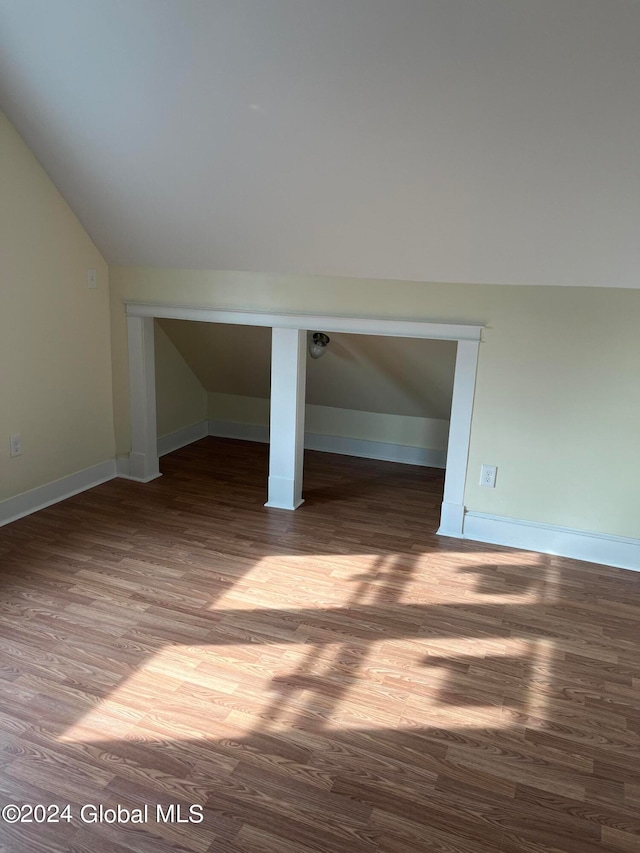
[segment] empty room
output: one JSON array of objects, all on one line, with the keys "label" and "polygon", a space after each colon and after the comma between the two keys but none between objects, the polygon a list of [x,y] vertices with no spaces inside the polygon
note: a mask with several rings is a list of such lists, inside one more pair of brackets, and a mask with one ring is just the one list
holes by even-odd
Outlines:
[{"label": "empty room", "polygon": [[578,853],[640,851],[640,52],[640,4],[626,0],[0,0],[0,852],[17,853]]}]

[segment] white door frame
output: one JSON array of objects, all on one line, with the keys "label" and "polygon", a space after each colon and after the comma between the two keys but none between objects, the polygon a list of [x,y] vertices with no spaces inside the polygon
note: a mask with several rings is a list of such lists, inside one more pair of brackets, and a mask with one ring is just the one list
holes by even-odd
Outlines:
[{"label": "white door frame", "polygon": [[473,325],[326,315],[287,314],[226,310],[170,304],[125,302],[128,328],[131,430],[130,477],[145,483],[159,476],[155,400],[155,362],[153,342],[153,319],[158,318],[190,320],[204,322],[259,326],[302,331],[313,330],[359,334],[458,341],[457,349],[443,500],[438,534],[462,538],[464,514],[464,498],[478,357],[482,325]]}]

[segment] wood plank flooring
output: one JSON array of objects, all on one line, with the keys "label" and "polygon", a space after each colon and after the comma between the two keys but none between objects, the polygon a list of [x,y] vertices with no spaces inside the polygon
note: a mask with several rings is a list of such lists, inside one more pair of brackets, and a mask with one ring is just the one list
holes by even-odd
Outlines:
[{"label": "wood plank flooring", "polygon": [[[117,480],[0,529],[0,804],[71,805],[71,823],[0,823],[0,850],[15,853],[238,853],[474,853],[640,851],[640,574],[530,553],[435,537],[443,479],[440,471],[307,452],[304,504],[296,513],[264,509],[267,458],[264,446],[209,438],[162,459],[163,477],[145,486]],[[86,822],[79,815],[82,804],[149,810],[147,824]],[[170,821],[157,820],[156,805],[174,808]]]}]

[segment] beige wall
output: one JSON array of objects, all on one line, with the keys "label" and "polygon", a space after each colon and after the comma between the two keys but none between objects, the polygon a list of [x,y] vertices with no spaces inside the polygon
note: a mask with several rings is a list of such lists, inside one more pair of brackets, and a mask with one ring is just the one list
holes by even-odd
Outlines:
[{"label": "beige wall", "polygon": [[[115,449],[113,420],[109,306],[107,265],[62,197],[6,118],[0,112],[0,234],[3,242],[0,258],[0,501],[113,458]],[[22,434],[23,456],[9,457],[9,435]],[[87,289],[87,268],[97,269],[97,289]],[[127,390],[118,388],[120,396]]]},{"label": "beige wall", "polygon": [[[116,425],[120,452],[128,451],[129,433],[126,397],[126,339],[123,301],[127,299],[271,311],[343,314],[485,324],[480,352],[465,503],[468,509],[532,521],[630,537],[640,535],[640,456],[637,449],[637,433],[640,420],[640,290],[538,287],[394,282],[163,269],[114,267],[111,272],[116,369]],[[478,486],[480,463],[498,465],[498,482],[495,491]]]},{"label": "beige wall", "polygon": [[156,395],[157,431],[159,438],[202,421],[207,417],[207,395],[200,382],[175,346],[166,334],[160,324],[155,322]]},{"label": "beige wall", "polygon": [[160,325],[184,358],[206,391],[260,398],[268,398],[270,394],[271,329],[266,327],[252,327],[236,325],[173,320],[158,320],[155,325]]}]

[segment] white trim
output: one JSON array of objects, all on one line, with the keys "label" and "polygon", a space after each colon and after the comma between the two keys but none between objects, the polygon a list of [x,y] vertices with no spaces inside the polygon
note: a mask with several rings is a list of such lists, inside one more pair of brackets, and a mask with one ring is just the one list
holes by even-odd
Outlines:
[{"label": "white trim", "polygon": [[[123,480],[130,480],[135,483],[150,483],[163,475],[159,472],[156,474],[152,474],[147,477],[134,477],[131,472],[132,452],[127,456],[118,456],[116,459],[116,476]],[[134,468],[142,466],[142,461],[133,459]]]},{"label": "white trim", "polygon": [[454,503],[442,501],[441,510],[440,526],[436,534],[451,537],[458,538],[462,538],[462,533],[465,514],[465,506],[461,503]]},{"label": "white trim", "polygon": [[0,526],[4,525],[73,496],[93,487],[114,479],[116,475],[116,465],[115,460],[111,459],[31,490],[0,502]]},{"label": "white trim", "polygon": [[[157,479],[163,475],[159,472],[146,477],[133,476],[131,473],[131,454],[124,456],[120,456],[116,458],[116,469],[118,478],[145,484]],[[142,463],[136,463],[134,460],[134,465],[136,464],[140,465]]]},{"label": "white trim", "polygon": [[446,461],[446,451],[419,447],[399,445],[390,443],[322,434],[305,433],[305,449],[384,461],[389,461],[418,466],[444,469]]},{"label": "white trim", "polygon": [[186,446],[209,435],[209,427],[207,419],[158,438],[157,444],[158,452],[158,456],[160,457]]},{"label": "white trim", "polygon": [[[445,469],[446,451],[330,435],[305,432],[304,445],[305,449],[363,458],[397,462],[419,466]],[[269,427],[262,425],[244,424],[210,418],[208,435],[213,436],[252,441],[262,443],[269,443]]]},{"label": "white trim", "polygon": [[[479,349],[479,342],[459,341],[457,348],[447,453],[446,472],[441,513],[441,523],[437,533],[444,535],[461,537],[463,532],[464,498],[468,461],[472,416]],[[450,508],[454,506],[462,508],[454,511]]]},{"label": "white trim", "polygon": [[291,511],[296,509],[304,503],[304,498],[296,496],[296,482],[295,478],[285,478],[269,475],[268,480],[268,488],[269,500],[263,505],[266,507]]},{"label": "white trim", "polygon": [[464,519],[463,538],[494,544],[502,545],[611,566],[640,571],[640,539],[635,539],[591,532],[475,512],[467,512]]},{"label": "white trim", "polygon": [[483,325],[441,323],[348,316],[314,315],[225,310],[193,306],[138,303],[127,301],[125,305],[127,316],[190,320],[195,321],[308,330],[317,329],[330,332],[435,339],[439,340],[480,341]]},{"label": "white trim", "polygon": [[131,452],[129,455],[129,468],[130,474],[125,478],[140,483],[148,483],[162,476],[161,471],[145,473],[147,469],[150,456],[148,453],[143,454]]}]

